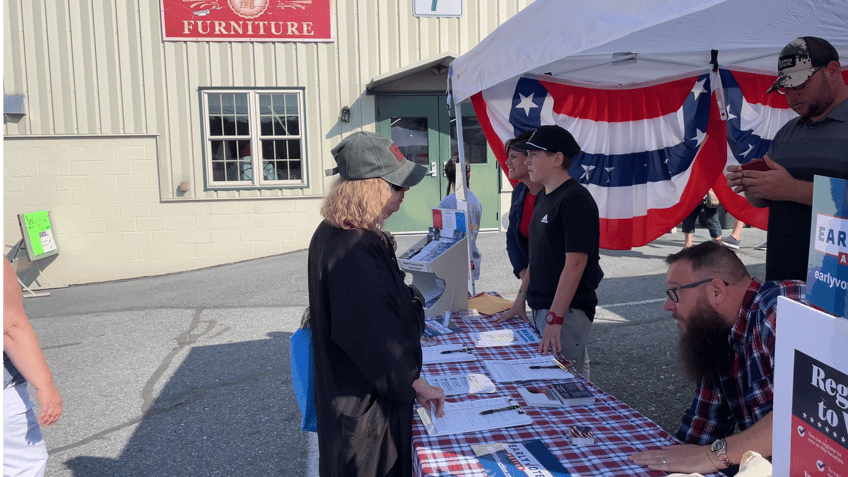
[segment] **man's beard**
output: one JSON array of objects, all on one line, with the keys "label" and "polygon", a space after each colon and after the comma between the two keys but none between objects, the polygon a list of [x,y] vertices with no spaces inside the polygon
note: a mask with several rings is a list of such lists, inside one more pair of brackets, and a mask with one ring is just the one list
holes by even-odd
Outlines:
[{"label": "man's beard", "polygon": [[684,373],[688,378],[696,383],[700,382],[703,378],[717,376],[717,371],[730,363],[733,355],[733,348],[728,342],[731,326],[727,325],[717,311],[706,304],[700,299],[687,323],[686,331],[681,335],[679,345],[679,353]]}]

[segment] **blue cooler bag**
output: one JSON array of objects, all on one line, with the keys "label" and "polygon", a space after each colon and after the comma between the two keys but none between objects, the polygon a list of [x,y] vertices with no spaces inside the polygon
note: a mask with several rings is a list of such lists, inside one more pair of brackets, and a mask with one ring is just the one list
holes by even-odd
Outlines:
[{"label": "blue cooler bag", "polygon": [[309,314],[308,307],[304,313],[300,328],[290,337],[290,362],[293,387],[302,416],[301,429],[305,431],[317,432],[317,419],[315,407],[315,384],[313,354],[313,347],[311,330],[308,326]]}]

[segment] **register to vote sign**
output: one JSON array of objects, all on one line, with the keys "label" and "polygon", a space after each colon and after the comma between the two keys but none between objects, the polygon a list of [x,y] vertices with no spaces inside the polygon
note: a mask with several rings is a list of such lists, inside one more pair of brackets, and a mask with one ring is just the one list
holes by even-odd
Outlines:
[{"label": "register to vote sign", "polygon": [[807,281],[807,298],[809,302],[832,314],[843,317],[848,315],[848,181],[834,178],[815,176],[814,181],[813,207]]}]

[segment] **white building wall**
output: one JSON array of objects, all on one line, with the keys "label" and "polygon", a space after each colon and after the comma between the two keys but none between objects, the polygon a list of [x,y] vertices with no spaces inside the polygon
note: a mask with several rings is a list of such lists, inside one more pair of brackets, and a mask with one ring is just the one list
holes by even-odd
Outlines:
[{"label": "white building wall", "polygon": [[[358,129],[374,130],[374,98],[365,94],[366,85],[373,78],[446,53],[463,54],[531,0],[465,0],[460,18],[419,18],[412,15],[413,0],[334,1],[335,41],[330,43],[162,42],[160,1],[68,0],[4,0],[4,93],[25,95],[27,114],[4,120],[4,240],[7,252],[20,238],[17,213],[50,209],[60,253],[43,271],[51,281],[61,284],[87,283],[187,270],[304,249],[320,219],[320,204],[333,178],[324,176],[324,170],[335,165],[329,150],[347,134]],[[199,87],[304,87],[308,187],[233,191],[205,191],[204,181]],[[341,106],[351,106],[351,123],[337,122]],[[188,181],[189,192],[177,191],[181,181]]]}]

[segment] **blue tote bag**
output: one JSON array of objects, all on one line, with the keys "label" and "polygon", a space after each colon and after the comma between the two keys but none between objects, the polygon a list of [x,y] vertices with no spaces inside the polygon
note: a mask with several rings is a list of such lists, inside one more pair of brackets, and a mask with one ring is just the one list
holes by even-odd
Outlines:
[{"label": "blue tote bag", "polygon": [[317,419],[315,407],[315,385],[312,336],[309,326],[309,311],[307,307],[303,316],[301,326],[290,338],[290,362],[293,387],[302,416],[301,429],[305,431],[317,432]]}]

